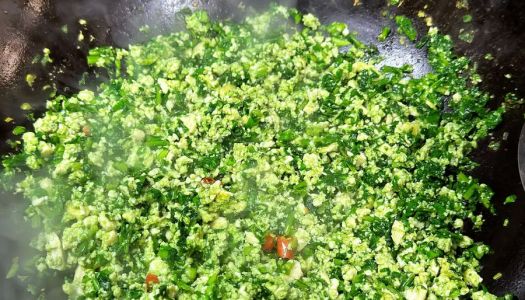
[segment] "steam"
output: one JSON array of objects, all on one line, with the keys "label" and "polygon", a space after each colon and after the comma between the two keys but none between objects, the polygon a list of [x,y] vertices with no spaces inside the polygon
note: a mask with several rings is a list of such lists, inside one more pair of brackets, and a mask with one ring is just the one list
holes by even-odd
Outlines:
[{"label": "steam", "polygon": [[28,231],[27,225],[23,221],[23,213],[24,207],[23,202],[13,196],[14,195],[0,194],[1,199],[0,206],[0,240],[0,254],[2,258],[0,261],[0,298],[5,299],[30,299],[30,295],[26,291],[26,285],[18,279],[5,280],[7,273],[11,266],[12,260],[15,256],[21,256],[22,261],[27,257],[28,247],[31,235]]},{"label": "steam", "polygon": [[[18,19],[19,25],[15,28],[8,24],[4,27],[6,31],[2,33],[5,42],[0,57],[0,86],[9,88],[2,96],[6,97],[2,107],[2,122],[6,116],[12,117],[16,120],[25,120],[25,113],[20,110],[20,104],[36,96],[26,94],[38,94],[29,90],[25,82],[20,87],[18,82],[30,69],[29,65],[34,54],[38,53],[42,48],[34,47],[30,33],[34,32],[43,22],[43,16],[49,10],[49,4],[47,0],[26,1],[25,6],[12,7],[6,16],[6,20]],[[36,298],[27,291],[28,283],[17,275],[25,273],[25,265],[38,252],[29,246],[30,242],[38,233],[25,220],[25,212],[28,202],[19,195],[13,195],[0,188],[0,299],[32,299]],[[53,299],[60,299],[64,298],[59,280],[55,278],[47,278],[46,280],[35,285],[36,289],[46,289],[47,295]],[[19,271],[12,279],[5,279],[15,257],[19,258]],[[33,107],[39,110],[43,108],[42,101],[33,103]],[[8,185],[11,183],[3,181],[0,185]],[[1,149],[3,153],[6,145],[2,145]],[[0,173],[0,181],[5,179]]]},{"label": "steam", "polygon": [[[34,266],[28,262],[38,253],[37,250],[29,246],[31,242],[38,234],[39,230],[31,227],[29,223],[25,221],[25,210],[29,202],[20,195],[11,194],[0,189],[0,281],[0,299],[34,299],[35,297],[28,292],[28,284],[34,285],[37,291],[45,290],[45,293],[48,299],[64,299],[64,295],[61,289],[62,279],[55,277],[48,277],[41,280],[32,278],[24,279],[23,276],[34,273]],[[19,269],[16,275],[12,278],[6,280],[6,275],[11,267],[14,258],[19,258]]]}]

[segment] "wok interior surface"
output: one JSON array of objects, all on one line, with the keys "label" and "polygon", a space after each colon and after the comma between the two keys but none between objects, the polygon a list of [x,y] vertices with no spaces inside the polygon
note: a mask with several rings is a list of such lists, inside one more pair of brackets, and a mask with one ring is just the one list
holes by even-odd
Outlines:
[{"label": "wok interior surface", "polygon": [[[240,0],[193,1],[187,0],[84,0],[77,1],[56,0],[0,0],[0,120],[10,117],[16,119],[14,123],[0,122],[0,153],[4,154],[11,150],[5,142],[14,138],[10,133],[15,125],[30,125],[19,105],[24,102],[31,103],[37,116],[43,112],[47,93],[40,88],[50,82],[55,82],[59,93],[70,94],[80,89],[78,83],[83,73],[89,71],[85,59],[88,49],[102,45],[125,47],[130,43],[142,42],[158,34],[168,33],[181,28],[182,20],[174,16],[182,7],[205,8],[214,18],[238,20],[267,6],[270,1],[245,1],[240,6]],[[453,1],[407,0],[396,10],[415,19],[418,12],[427,6],[426,12],[433,17],[434,23],[445,33],[450,34],[456,43],[458,53],[466,55],[476,62],[483,79],[482,87],[495,96],[493,102],[494,106],[501,102],[505,93],[512,92],[525,97],[525,13],[525,0],[471,0],[467,9]],[[510,109],[503,122],[472,156],[479,166],[473,175],[493,188],[497,216],[485,212],[486,222],[481,231],[470,233],[475,239],[489,244],[495,252],[484,259],[482,275],[485,284],[491,292],[501,295],[509,292],[525,300],[525,205],[521,203],[525,198],[518,171],[517,152],[524,110],[520,107]],[[362,0],[358,7],[350,0],[326,0],[280,1],[279,2],[318,15],[322,22],[343,21],[365,42],[375,44],[386,59],[386,64],[400,65],[410,62],[415,68],[415,77],[430,71],[423,51],[412,46],[400,46],[395,37],[383,44],[377,44],[376,37],[382,27],[393,22],[380,14],[385,8],[385,0]],[[0,290],[0,299],[29,299],[34,298],[26,292],[24,284],[16,280],[4,280],[12,258],[26,253],[30,232],[23,224],[24,201],[9,195],[0,194]],[[53,63],[45,67],[30,61],[46,47],[51,49]],[[47,286],[50,300],[64,298],[60,284],[50,279]],[[475,30],[475,38],[471,44],[457,39],[460,29]],[[30,72],[38,76],[33,88],[28,87],[24,75]],[[502,205],[505,197],[512,194],[519,196],[515,205]],[[486,146],[492,140],[501,141],[500,151],[489,151]],[[474,16],[472,23],[464,23],[462,17],[467,14]],[[138,29],[145,24],[150,26],[150,32],[142,32]],[[493,275],[500,272],[504,275],[500,280],[493,280]],[[81,29],[86,39],[79,43],[78,34]],[[77,22],[81,18],[88,21],[84,28]],[[421,21],[418,25],[421,36],[425,29]],[[492,53],[494,60],[483,59],[487,53]],[[509,219],[509,226],[503,227],[504,219]],[[67,34],[62,31],[63,25],[67,25]]]}]

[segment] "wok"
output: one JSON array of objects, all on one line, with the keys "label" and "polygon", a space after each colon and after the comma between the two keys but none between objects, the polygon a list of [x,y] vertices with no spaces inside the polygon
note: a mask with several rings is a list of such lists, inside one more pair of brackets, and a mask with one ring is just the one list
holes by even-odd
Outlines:
[{"label": "wok", "polygon": [[[214,18],[230,18],[236,20],[267,6],[269,1],[244,1],[244,5],[239,5],[240,0],[75,0],[0,0],[0,153],[4,154],[11,150],[6,141],[13,138],[11,131],[15,125],[30,125],[20,107],[21,103],[30,102],[35,116],[42,115],[48,92],[41,89],[46,84],[55,83],[58,93],[71,94],[78,90],[80,80],[86,71],[88,82],[96,82],[84,59],[88,49],[100,45],[110,45],[124,47],[130,43],[141,42],[157,34],[168,33],[181,27],[181,20],[174,15],[183,7],[201,7],[207,9]],[[483,79],[482,87],[495,96],[490,105],[499,105],[506,93],[513,92],[519,96],[525,95],[525,0],[471,0],[465,8],[466,1],[406,0],[397,10],[415,19],[419,10],[425,8],[437,26],[456,41],[456,51],[471,58],[477,64]],[[524,108],[517,106],[510,109],[502,122],[471,156],[480,165],[474,172],[475,177],[492,187],[495,193],[493,200],[497,209],[497,216],[485,212],[486,222],[481,231],[469,233],[477,240],[487,243],[495,251],[484,258],[482,274],[487,289],[498,295],[512,293],[520,299],[525,299],[525,202],[525,195],[520,179],[518,151]],[[323,22],[343,21],[367,43],[376,43],[376,37],[382,26],[392,22],[380,14],[386,8],[384,0],[305,0],[282,2],[305,12],[314,12]],[[28,240],[32,233],[22,222],[24,201],[11,195],[0,195],[0,299],[32,299],[19,280],[4,280],[12,257],[27,254]],[[389,64],[411,63],[419,75],[429,71],[424,52],[412,46],[399,46],[395,36],[385,43],[376,45]],[[53,62],[45,66],[30,63],[45,47],[50,49]],[[49,299],[60,299],[64,296],[57,281],[50,279],[46,287]],[[471,44],[457,39],[461,29],[476,32]],[[505,197],[512,194],[518,195],[518,202],[512,205],[502,205]],[[24,81],[27,73],[37,74],[37,80],[32,88]],[[525,176],[525,147],[520,147],[520,165]],[[498,151],[489,150],[487,146],[493,140],[502,143]],[[462,17],[467,14],[474,16],[472,22],[464,23]],[[146,24],[151,27],[147,33],[138,29]],[[495,59],[489,61],[483,57],[490,52]],[[81,29],[85,39],[79,43],[78,34]],[[500,272],[504,275],[498,280],[494,280],[493,275]],[[425,27],[419,18],[418,24],[421,34]],[[79,17],[88,21],[86,26],[79,24]],[[14,122],[4,123],[5,117],[12,117]],[[502,226],[505,219],[510,221],[507,227]],[[354,2],[362,3],[354,7]]]}]

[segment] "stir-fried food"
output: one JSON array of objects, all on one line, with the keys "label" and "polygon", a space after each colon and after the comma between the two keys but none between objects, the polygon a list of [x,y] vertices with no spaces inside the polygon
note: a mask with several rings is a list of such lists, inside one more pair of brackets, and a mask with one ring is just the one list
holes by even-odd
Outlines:
[{"label": "stir-fried food", "polygon": [[[479,228],[483,218],[474,211],[482,204],[490,209],[491,190],[467,174],[474,166],[467,156],[500,120],[504,109],[490,110],[485,106],[490,97],[478,88],[479,79],[467,59],[453,55],[451,40],[433,28],[418,43],[427,49],[432,72],[416,79],[408,67],[379,66],[381,58],[374,49],[363,44],[341,22],[322,26],[317,18],[277,6],[265,13],[238,23],[211,21],[202,10],[186,15],[186,29],[127,49],[99,48],[91,51],[87,62],[108,72],[108,79],[94,91],[84,90],[71,97],[59,96],[49,101],[45,115],[34,123],[34,131],[23,134],[23,151],[4,160],[7,177],[17,181],[16,190],[31,201],[26,216],[43,230],[33,245],[42,252],[35,266],[44,275],[56,270],[70,270],[62,289],[73,299],[105,298],[252,299],[385,299],[492,298],[481,285],[479,260],[489,249],[464,234],[465,220]],[[403,28],[411,37],[416,38],[410,28]]]}]

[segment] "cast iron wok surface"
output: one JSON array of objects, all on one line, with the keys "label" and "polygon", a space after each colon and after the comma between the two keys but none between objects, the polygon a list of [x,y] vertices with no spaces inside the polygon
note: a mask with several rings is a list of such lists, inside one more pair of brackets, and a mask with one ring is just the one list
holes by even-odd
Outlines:
[{"label": "cast iron wok surface", "polygon": [[[216,18],[240,19],[252,9],[263,9],[269,1],[246,1],[239,7],[240,0],[211,0],[207,1],[171,0],[0,0],[0,153],[5,154],[11,150],[6,141],[14,138],[10,133],[15,125],[30,125],[19,106],[24,102],[31,102],[36,116],[42,114],[47,95],[40,88],[50,82],[56,83],[59,93],[70,94],[78,90],[78,82],[84,72],[90,74],[85,61],[87,49],[100,45],[111,45],[125,47],[131,42],[141,42],[157,34],[167,33],[181,27],[181,19],[173,16],[183,7],[204,7]],[[398,12],[414,17],[425,6],[439,28],[457,41],[457,51],[469,57],[479,65],[479,71],[483,78],[483,87],[495,96],[492,105],[500,104],[505,93],[514,92],[523,98],[525,93],[525,0],[470,0],[468,9],[456,7],[456,0],[405,0]],[[508,112],[503,122],[472,156],[480,165],[474,175],[494,189],[497,215],[485,214],[487,220],[481,232],[469,232],[477,240],[485,241],[495,252],[484,259],[482,275],[489,290],[499,295],[510,292],[525,300],[525,194],[521,185],[517,159],[518,143],[523,122],[523,108],[517,107]],[[11,195],[0,194],[0,299],[33,299],[19,280],[3,280],[13,257],[28,255],[27,244],[31,232],[21,221],[25,202]],[[354,8],[352,0],[305,0],[281,2],[318,15],[322,21],[344,21],[366,42],[373,43],[382,25],[392,22],[380,16],[385,0],[362,0],[362,5]],[[377,46],[391,64],[412,63],[419,75],[429,71],[423,52],[413,47],[398,47],[393,37],[390,42]],[[45,47],[50,48],[54,62],[46,67],[31,64],[33,57]],[[59,280],[47,280],[48,299],[64,299]],[[476,30],[474,41],[470,44],[457,40],[460,28]],[[86,19],[88,24],[84,31],[85,41],[80,43],[76,39],[80,28],[78,18]],[[39,76],[33,88],[28,88],[24,78],[30,72]],[[501,141],[500,151],[489,151],[486,146],[491,139]],[[518,202],[512,205],[502,205],[504,198],[511,194],[518,194]],[[473,22],[464,24],[461,17],[468,13],[473,16]],[[147,23],[151,28],[150,33],[141,33],[138,28]],[[492,62],[483,58],[488,51],[496,58]],[[491,278],[499,271],[504,275],[496,281]],[[14,117],[15,123],[2,122],[7,117]],[[59,28],[68,24],[68,33],[64,34]],[[507,217],[511,223],[505,228],[502,224]],[[525,168],[525,149],[522,160]],[[513,74],[507,79],[504,74]]]}]

